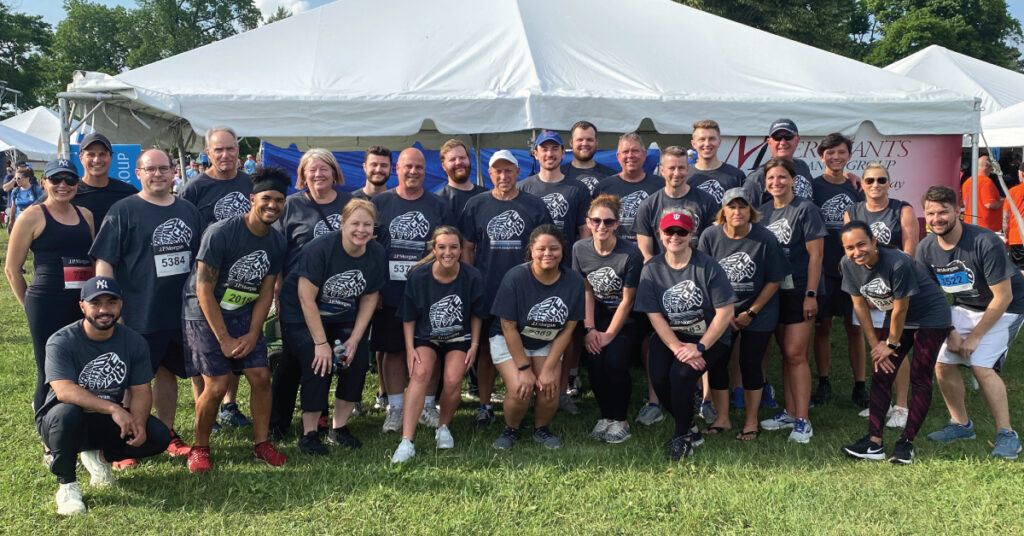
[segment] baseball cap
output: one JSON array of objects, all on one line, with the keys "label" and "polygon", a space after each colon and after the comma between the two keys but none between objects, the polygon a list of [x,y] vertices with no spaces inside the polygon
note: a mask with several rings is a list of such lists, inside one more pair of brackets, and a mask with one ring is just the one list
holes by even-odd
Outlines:
[{"label": "baseball cap", "polygon": [[489,167],[493,167],[495,163],[501,160],[505,160],[513,164],[517,167],[519,166],[518,162],[514,155],[508,150],[497,150],[491,157],[489,161]]},{"label": "baseball cap", "polygon": [[81,290],[80,297],[81,301],[89,301],[103,294],[109,294],[121,300],[121,288],[115,279],[109,277],[99,276],[94,276],[85,282]]},{"label": "baseball cap", "polygon": [[561,136],[557,132],[550,130],[544,130],[538,136],[535,141],[535,146],[539,146],[548,141],[554,141],[560,146],[564,147],[564,145]]},{"label": "baseball cap", "polygon": [[742,200],[751,206],[751,204],[743,188],[741,187],[735,187],[726,191],[723,196],[722,203],[723,207],[727,206],[731,201],[738,199]]},{"label": "baseball cap", "polygon": [[789,119],[783,118],[775,121],[771,124],[768,135],[771,136],[778,131],[783,130],[787,131],[793,134],[798,134],[798,129],[794,122]]},{"label": "baseball cap", "polygon": [[16,167],[21,167],[25,166],[32,167],[25,161],[18,161],[15,166]]},{"label": "baseball cap", "polygon": [[107,149],[107,150],[112,152],[112,146],[109,140],[104,135],[94,132],[84,136],[79,145],[83,150],[92,144],[98,142],[103,144]]},{"label": "baseball cap", "polygon": [[672,227],[681,227],[688,231],[692,231],[694,226],[692,218],[687,214],[680,212],[669,212],[662,217],[659,227],[662,231]]},{"label": "baseball cap", "polygon": [[52,160],[47,163],[44,169],[44,177],[51,177],[61,173],[69,173],[79,178],[79,174],[73,163],[68,159],[61,158],[61,159]]}]

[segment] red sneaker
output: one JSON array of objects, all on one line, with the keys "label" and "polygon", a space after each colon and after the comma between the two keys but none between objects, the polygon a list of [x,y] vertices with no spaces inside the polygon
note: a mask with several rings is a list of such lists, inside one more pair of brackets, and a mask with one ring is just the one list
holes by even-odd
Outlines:
[{"label": "red sneaker", "polygon": [[188,455],[187,465],[190,472],[195,473],[205,473],[211,471],[212,467],[210,456],[210,448],[207,446],[192,446]]},{"label": "red sneaker", "polygon": [[121,471],[137,467],[139,462],[135,459],[125,459],[120,461],[116,461],[112,463],[112,468],[115,470]]},{"label": "red sneaker", "polygon": [[276,449],[269,441],[265,441],[254,446],[253,453],[256,459],[261,460],[274,467],[279,467],[287,462],[287,457]]},{"label": "red sneaker", "polygon": [[176,432],[172,430],[171,432],[172,436],[171,440],[166,450],[171,457],[188,456],[191,450],[190,446],[185,443]]}]

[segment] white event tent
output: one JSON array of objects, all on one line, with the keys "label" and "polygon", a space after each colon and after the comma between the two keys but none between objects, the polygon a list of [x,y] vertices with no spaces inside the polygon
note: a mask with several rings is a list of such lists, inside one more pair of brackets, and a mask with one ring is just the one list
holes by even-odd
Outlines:
[{"label": "white event tent", "polygon": [[57,158],[58,152],[56,144],[45,141],[5,125],[0,124],[0,152],[19,152],[32,161],[47,161]]},{"label": "white event tent", "polygon": [[382,142],[395,146],[416,140],[433,147],[452,135],[471,135],[478,147],[525,147],[533,129],[551,128],[565,131],[580,119],[592,120],[602,132],[650,131],[666,135],[689,133],[694,120],[714,117],[725,135],[765,135],[768,124],[780,117],[793,117],[804,136],[839,131],[852,134],[867,120],[883,135],[977,133],[980,119],[974,99],[664,0],[572,0],[418,1],[341,0],[286,19],[116,76],[80,71],[61,98],[63,113],[83,117],[116,142],[194,146],[196,134],[216,125],[229,124],[242,136],[342,149]]},{"label": "white event tent", "polygon": [[983,136],[982,141],[993,147],[1024,147],[1024,101],[992,114],[982,117],[982,128]]},{"label": "white event tent", "polygon": [[[30,135],[52,144],[57,144],[60,140],[62,128],[59,113],[42,106],[40,106],[3,120],[0,124]],[[76,133],[81,134],[88,133],[91,129],[85,126]]]}]

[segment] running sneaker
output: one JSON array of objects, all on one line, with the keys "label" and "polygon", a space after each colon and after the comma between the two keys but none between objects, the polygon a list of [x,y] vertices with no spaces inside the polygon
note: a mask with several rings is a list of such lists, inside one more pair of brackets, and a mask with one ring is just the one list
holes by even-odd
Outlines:
[{"label": "running sneaker", "polygon": [[875,443],[871,441],[869,436],[864,436],[855,443],[851,445],[846,445],[841,448],[843,453],[850,457],[861,459],[874,460],[882,461],[885,457],[883,446]]},{"label": "running sneaker", "polygon": [[101,450],[88,450],[80,453],[81,463],[91,475],[90,484],[94,487],[104,487],[114,483],[114,478],[111,472],[111,464],[105,462],[101,460]]},{"label": "running sneaker", "polygon": [[892,454],[889,458],[889,462],[900,465],[908,465],[912,463],[914,456],[914,450],[912,442],[904,438],[900,438],[896,443]]},{"label": "running sneaker", "polygon": [[760,422],[761,428],[765,430],[772,431],[789,428],[793,428],[796,419],[784,409],[778,411],[775,415],[770,418]]},{"label": "running sneaker", "polygon": [[363,413],[363,403],[360,401],[353,406],[350,417],[357,417]]},{"label": "running sneaker", "polygon": [[328,432],[327,437],[328,443],[339,446],[346,447],[356,450],[361,448],[363,443],[354,436],[353,436],[347,426],[337,428],[333,428]]},{"label": "running sneaker", "polygon": [[629,427],[628,423],[613,421],[604,434],[604,441],[611,444],[619,444],[624,442],[631,437],[630,427]]},{"label": "running sneaker", "polygon": [[329,415],[321,415],[318,419],[317,425],[317,429],[318,433],[326,433],[331,427],[332,421]]},{"label": "running sneaker", "polygon": [[389,405],[387,411],[386,417],[382,427],[383,432],[399,432],[402,428],[403,408]]},{"label": "running sneaker", "polygon": [[556,449],[561,447],[562,443],[555,435],[551,433],[547,426],[542,426],[535,429],[533,435],[533,439],[537,442],[542,444],[549,449]]},{"label": "running sneaker", "polygon": [[206,446],[192,446],[187,459],[187,467],[191,473],[205,473],[211,471],[212,467],[210,452],[210,447]]},{"label": "running sneaker", "polygon": [[888,419],[885,426],[889,428],[904,428],[906,427],[909,414],[908,408],[897,406],[892,406],[888,414]]},{"label": "running sneaker", "polygon": [[499,437],[494,441],[493,446],[495,449],[504,450],[508,450],[512,448],[515,442],[519,437],[519,430],[512,428],[506,426]]},{"label": "running sneaker", "polygon": [[777,403],[775,399],[775,393],[774,389],[770,383],[765,382],[763,387],[760,405],[761,408],[777,408]]},{"label": "running sneaker", "polygon": [[328,450],[322,443],[320,439],[320,435],[318,431],[312,431],[303,435],[300,439],[298,443],[299,450],[304,454],[318,456],[325,456],[329,454]]},{"label": "running sneaker", "polygon": [[387,396],[383,394],[379,394],[375,396],[375,401],[373,407],[373,411],[383,411],[387,409],[388,404],[387,400]]},{"label": "running sneaker", "polygon": [[805,419],[795,419],[791,433],[789,436],[788,440],[803,444],[808,444],[813,434],[813,429],[810,422]]},{"label": "running sneaker", "polygon": [[403,438],[394,453],[391,459],[391,463],[394,464],[404,463],[415,456],[415,448],[413,443],[409,439]]},{"label": "running sneaker", "polygon": [[869,418],[870,416],[870,408],[865,408],[858,413],[858,417],[865,418]]},{"label": "running sneaker", "polygon": [[702,433],[698,427],[693,426],[684,436],[687,440],[693,449],[704,444],[704,438]]},{"label": "running sneaker", "polygon": [[44,449],[43,454],[43,462],[47,469],[51,467],[54,460],[54,456],[51,452]]},{"label": "running sneaker", "polygon": [[851,393],[851,399],[853,403],[862,408],[867,408],[870,403],[870,396],[865,386],[855,386]]},{"label": "running sneaker", "polygon": [[221,426],[226,426],[243,427],[251,425],[251,421],[241,412],[236,403],[229,403],[221,406],[218,416],[217,421]]},{"label": "running sneaker", "polygon": [[997,433],[994,448],[990,454],[994,457],[1005,459],[1016,459],[1022,449],[1020,441],[1016,432],[1012,430],[1002,429]]},{"label": "running sneaker", "polygon": [[590,433],[589,437],[599,440],[604,440],[604,436],[610,426],[614,421],[610,419],[599,419]]},{"label": "running sneaker", "polygon": [[474,421],[477,427],[488,427],[494,420],[494,413],[493,409],[480,405],[477,410]]},{"label": "running sneaker", "polygon": [[637,422],[646,426],[650,426],[665,419],[660,404],[647,403],[640,411],[636,419]]},{"label": "running sneaker", "polygon": [[287,456],[286,456],[275,448],[269,441],[265,441],[254,445],[253,452],[255,458],[264,462],[273,467],[279,467],[283,465],[287,462]]},{"label": "running sneaker", "polygon": [[503,403],[505,398],[504,394],[496,391],[492,393],[490,399],[491,404]]},{"label": "running sneaker", "polygon": [[138,466],[138,460],[129,458],[122,460],[113,462],[111,466],[114,470],[123,471],[134,468]]},{"label": "running sneaker", "polygon": [[811,399],[812,402],[817,405],[821,405],[831,400],[833,396],[831,385],[829,381],[819,381],[816,392]]},{"label": "running sneaker", "polygon": [[420,415],[418,420],[419,424],[432,428],[437,428],[440,416],[437,407],[432,403],[430,404],[426,404]]},{"label": "running sneaker", "polygon": [[693,449],[690,443],[685,436],[674,436],[667,444],[667,458],[672,461],[678,461],[683,458],[690,456],[693,453]]},{"label": "running sneaker", "polygon": [[927,440],[934,441],[941,443],[950,443],[957,440],[965,440],[974,439],[976,436],[973,424],[969,419],[967,425],[962,425],[951,419],[946,426],[939,430],[931,433],[927,435]]},{"label": "running sneaker", "polygon": [[450,449],[454,448],[454,440],[447,425],[440,425],[435,432],[436,449]]},{"label": "running sneaker", "polygon": [[713,403],[709,401],[706,401],[701,403],[699,412],[702,419],[708,424],[712,423],[716,420],[718,415]]},{"label": "running sneaker", "polygon": [[582,393],[582,383],[578,375],[572,375],[568,377],[567,385],[566,394],[573,398],[579,398]]},{"label": "running sneaker", "polygon": [[744,391],[742,387],[735,387],[732,392],[731,401],[731,406],[736,409],[745,409]]},{"label": "running sneaker", "polygon": [[86,513],[87,509],[84,503],[78,481],[65,484],[60,484],[55,497],[57,508],[58,515],[66,516]]},{"label": "running sneaker", "polygon": [[570,395],[566,393],[559,394],[558,410],[571,415],[578,415],[580,411],[572,399]]},{"label": "running sneaker", "polygon": [[170,456],[175,457],[188,455],[190,451],[190,446],[185,443],[176,432],[172,428],[171,433],[171,440],[166,450]]}]

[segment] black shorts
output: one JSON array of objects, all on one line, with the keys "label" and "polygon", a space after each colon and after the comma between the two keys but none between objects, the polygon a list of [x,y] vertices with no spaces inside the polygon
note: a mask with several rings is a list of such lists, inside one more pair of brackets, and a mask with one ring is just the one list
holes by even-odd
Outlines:
[{"label": "black shorts", "polygon": [[402,319],[397,314],[397,309],[393,307],[383,306],[383,308],[375,313],[372,320],[372,326],[370,342],[370,349],[375,352],[397,353],[406,351]]},{"label": "black shorts", "polygon": [[817,298],[818,308],[818,318],[827,317],[843,317],[852,315],[852,300],[849,294],[841,290],[842,278],[826,277],[823,278],[825,293]]},{"label": "black shorts", "polygon": [[426,339],[421,339],[417,338],[414,341],[414,347],[429,347],[434,351],[439,361],[443,359],[448,353],[454,351],[468,352],[472,342],[468,340],[458,340],[439,342]]},{"label": "black shorts", "polygon": [[180,378],[186,378],[184,343],[182,329],[168,329],[142,335],[149,345],[150,359],[154,375],[159,367],[163,367]]},{"label": "black shorts", "polygon": [[[223,353],[215,335],[205,320],[183,320],[183,329],[185,340],[185,369],[189,377],[203,375],[211,377],[232,374],[241,375],[245,369],[252,368],[267,367],[267,344],[264,336],[260,334],[252,351],[245,358],[229,359]],[[240,315],[225,317],[224,322],[230,336],[239,337],[247,333],[251,322],[251,312]]]},{"label": "black shorts", "polygon": [[1024,246],[1020,245],[1009,245],[1009,256],[1014,265],[1020,270],[1024,270]]},{"label": "black shorts", "polygon": [[779,292],[779,323],[785,325],[798,324],[808,319],[804,316],[803,305],[805,295],[801,292]]}]

